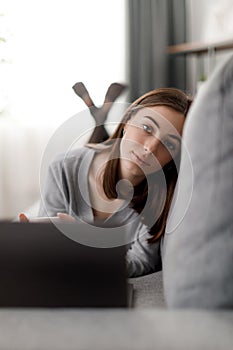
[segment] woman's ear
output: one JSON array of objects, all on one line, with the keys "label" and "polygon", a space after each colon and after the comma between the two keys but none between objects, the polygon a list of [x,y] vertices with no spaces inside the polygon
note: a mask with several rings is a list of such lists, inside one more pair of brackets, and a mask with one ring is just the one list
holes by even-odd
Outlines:
[{"label": "woman's ear", "polygon": [[124,137],[124,135],[127,130],[128,125],[126,122],[122,130],[122,134]]},{"label": "woman's ear", "polygon": [[124,132],[125,133],[128,127],[128,121],[127,121],[124,126],[123,128]]}]

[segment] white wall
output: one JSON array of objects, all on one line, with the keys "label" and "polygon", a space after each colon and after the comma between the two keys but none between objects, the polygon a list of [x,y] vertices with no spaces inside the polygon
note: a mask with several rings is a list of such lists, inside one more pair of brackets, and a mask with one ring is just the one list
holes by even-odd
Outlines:
[{"label": "white wall", "polygon": [[[193,42],[202,42],[213,43],[230,39],[233,39],[233,0],[186,0],[187,7],[188,27],[187,29],[188,33],[188,41]],[[188,56],[188,89],[193,93],[196,89],[196,82],[203,74],[207,76],[213,71],[214,66],[226,56],[230,52],[222,52],[213,56],[208,59],[206,55],[198,57],[196,56]]]},{"label": "white wall", "polygon": [[197,41],[216,42],[222,40],[232,39],[233,35],[233,0],[187,0],[187,2],[191,16],[189,20],[190,26],[189,33],[191,41]]}]

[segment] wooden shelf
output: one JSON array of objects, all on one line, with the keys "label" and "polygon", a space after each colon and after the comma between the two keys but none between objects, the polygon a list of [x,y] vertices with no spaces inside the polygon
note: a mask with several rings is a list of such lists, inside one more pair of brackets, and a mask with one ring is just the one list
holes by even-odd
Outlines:
[{"label": "wooden shelf", "polygon": [[189,42],[176,45],[168,47],[167,52],[172,55],[184,55],[195,54],[197,55],[207,53],[214,51],[214,52],[226,50],[233,49],[233,39],[231,39],[231,40],[218,42],[216,43],[209,43]]}]

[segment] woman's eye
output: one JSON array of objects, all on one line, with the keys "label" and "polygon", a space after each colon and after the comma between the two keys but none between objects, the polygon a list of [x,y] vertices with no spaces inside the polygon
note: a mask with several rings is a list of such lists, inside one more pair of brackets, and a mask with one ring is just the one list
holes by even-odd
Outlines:
[{"label": "woman's eye", "polygon": [[144,131],[146,131],[148,133],[152,133],[152,128],[149,126],[145,124],[142,125]]},{"label": "woman's eye", "polygon": [[175,150],[175,145],[169,141],[164,141],[165,146],[171,151]]}]

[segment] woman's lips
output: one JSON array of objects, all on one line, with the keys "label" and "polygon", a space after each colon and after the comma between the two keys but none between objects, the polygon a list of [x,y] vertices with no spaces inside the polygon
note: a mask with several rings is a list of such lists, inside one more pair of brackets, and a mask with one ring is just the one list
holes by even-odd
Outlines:
[{"label": "woman's lips", "polygon": [[150,166],[151,165],[144,160],[138,155],[133,151],[130,153],[132,153],[134,158],[142,165],[146,166]]}]

